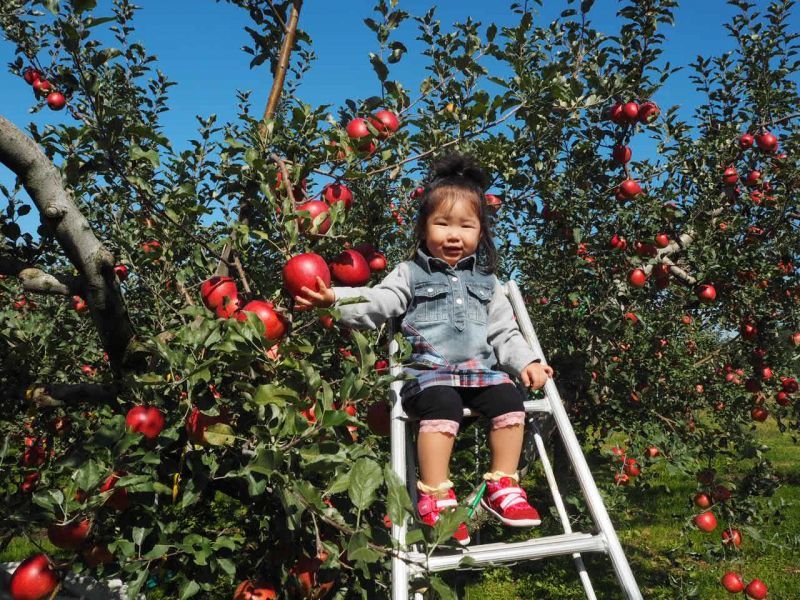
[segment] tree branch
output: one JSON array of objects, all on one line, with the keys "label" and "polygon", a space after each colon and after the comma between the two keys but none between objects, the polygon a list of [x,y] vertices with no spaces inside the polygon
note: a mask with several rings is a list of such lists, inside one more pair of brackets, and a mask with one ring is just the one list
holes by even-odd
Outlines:
[{"label": "tree branch", "polygon": [[85,281],[87,302],[104,348],[108,353],[113,366],[120,367],[126,351],[135,334],[114,273],[114,257],[95,236],[89,223],[77,207],[70,192],[65,186],[60,173],[35,142],[8,120],[0,115],[0,162],[17,175],[39,212],[42,222],[51,230],[70,261],[77,269]]}]

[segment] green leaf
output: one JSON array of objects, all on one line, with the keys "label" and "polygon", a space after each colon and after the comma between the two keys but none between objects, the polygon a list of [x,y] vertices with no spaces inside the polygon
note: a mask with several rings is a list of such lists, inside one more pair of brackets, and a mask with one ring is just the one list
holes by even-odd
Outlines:
[{"label": "green leaf", "polygon": [[433,576],[430,580],[431,587],[438,597],[444,600],[458,600],[455,593],[442,579],[437,576]]},{"label": "green leaf", "polygon": [[384,467],[384,476],[388,491],[386,500],[387,512],[393,523],[400,524],[407,514],[412,514],[412,504],[407,490],[389,464]]},{"label": "green leaf", "polygon": [[72,7],[75,13],[79,14],[88,10],[92,10],[96,8],[97,2],[96,0],[71,0]]},{"label": "green leaf", "polygon": [[184,583],[181,588],[180,600],[192,597],[200,591],[200,587],[198,583],[193,580],[189,580]]},{"label": "green leaf", "polygon": [[274,404],[280,406],[284,406],[288,403],[298,399],[298,393],[294,390],[286,387],[278,386],[271,384],[263,384],[258,387],[252,401],[259,406],[270,404]]},{"label": "green leaf", "polygon": [[147,159],[154,168],[158,167],[159,163],[159,157],[158,153],[155,149],[145,150],[137,145],[132,145],[130,152],[131,161],[136,161],[140,159]]},{"label": "green leaf", "polygon": [[354,504],[358,509],[363,510],[369,506],[375,499],[375,492],[382,482],[381,470],[379,465],[373,460],[366,458],[360,458],[356,462],[351,473],[350,484],[348,489],[349,495]]},{"label": "green leaf", "polygon": [[380,559],[381,555],[376,551],[368,547],[368,539],[365,534],[358,532],[351,537],[348,543],[347,552],[347,556],[348,560],[358,560],[370,563],[375,562]]},{"label": "green leaf", "polygon": [[379,56],[374,53],[369,53],[370,61],[378,77],[381,82],[385,81],[388,76],[388,69]]},{"label": "green leaf", "polygon": [[214,446],[231,445],[235,442],[235,434],[233,429],[230,425],[223,423],[209,425],[205,432],[205,439],[209,444]]}]

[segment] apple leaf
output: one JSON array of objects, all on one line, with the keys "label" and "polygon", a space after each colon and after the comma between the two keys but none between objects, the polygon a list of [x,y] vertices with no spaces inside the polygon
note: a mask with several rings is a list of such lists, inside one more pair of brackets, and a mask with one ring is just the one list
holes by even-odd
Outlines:
[{"label": "apple leaf", "polygon": [[357,509],[363,510],[370,506],[375,499],[375,495],[376,491],[381,484],[383,480],[380,467],[375,461],[367,458],[361,458],[356,461],[351,473],[350,484],[348,490],[350,497]]},{"label": "apple leaf", "polygon": [[97,4],[97,0],[71,0],[71,4],[75,13],[79,14],[88,10],[93,10]]},{"label": "apple leaf", "polygon": [[391,468],[389,464],[384,467],[384,477],[387,485],[388,491],[386,500],[387,512],[393,523],[399,524],[404,519],[406,515],[412,513],[412,504],[407,490],[398,477]]},{"label": "apple leaf", "polygon": [[368,547],[368,539],[363,533],[359,532],[353,535],[348,542],[347,551],[347,556],[348,560],[358,560],[369,563],[375,562],[380,559],[381,555],[376,551]]},{"label": "apple leaf", "polygon": [[379,56],[374,53],[369,54],[370,61],[380,81],[384,82],[388,76],[388,69],[384,63]]},{"label": "apple leaf", "polygon": [[433,576],[430,580],[431,587],[438,597],[444,600],[457,600],[457,597],[452,589],[438,576]]},{"label": "apple leaf", "polygon": [[215,446],[228,445],[232,445],[235,440],[234,430],[230,425],[222,423],[220,423],[209,425],[205,432],[205,438],[208,443]]}]

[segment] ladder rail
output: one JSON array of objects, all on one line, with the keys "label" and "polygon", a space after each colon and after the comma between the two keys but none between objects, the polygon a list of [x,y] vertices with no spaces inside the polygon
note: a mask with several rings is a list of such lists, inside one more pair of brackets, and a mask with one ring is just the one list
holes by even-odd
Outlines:
[{"label": "ladder rail", "polygon": [[[562,402],[554,381],[548,378],[543,388],[561,438],[574,469],[591,515],[604,537],[611,562],[627,600],[642,600],[642,595],[615,531],[578,440]],[[512,305],[520,330],[536,355],[544,361],[545,357],[516,282],[510,279],[506,284],[507,294]]]}]

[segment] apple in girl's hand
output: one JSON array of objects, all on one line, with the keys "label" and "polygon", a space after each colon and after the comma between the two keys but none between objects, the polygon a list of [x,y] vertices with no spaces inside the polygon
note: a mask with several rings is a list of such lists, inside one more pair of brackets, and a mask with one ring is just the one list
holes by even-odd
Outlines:
[{"label": "apple in girl's hand", "polygon": [[330,270],[323,257],[315,253],[303,253],[290,258],[284,266],[282,272],[284,286],[293,297],[301,296],[303,286],[314,290],[318,290],[317,277],[321,278],[325,285],[329,288],[331,281],[331,275]]}]

